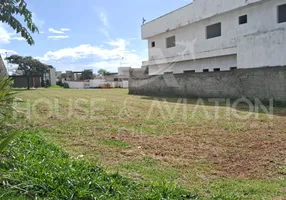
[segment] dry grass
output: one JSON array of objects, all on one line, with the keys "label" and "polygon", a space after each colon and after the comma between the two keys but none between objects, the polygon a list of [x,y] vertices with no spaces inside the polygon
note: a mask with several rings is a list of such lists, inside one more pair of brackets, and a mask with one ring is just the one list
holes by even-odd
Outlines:
[{"label": "dry grass", "polygon": [[[188,188],[201,188],[206,187],[214,180],[242,180],[271,181],[284,180],[282,189],[285,189],[286,143],[286,108],[274,108],[274,115],[268,116],[262,112],[258,114],[248,112],[246,105],[241,105],[236,109],[230,109],[223,105],[218,108],[205,101],[205,105],[196,106],[197,100],[188,100],[188,104],[180,104],[176,103],[178,99],[169,99],[168,103],[158,99],[128,95],[128,91],[119,89],[95,90],[45,89],[47,90],[24,91],[17,95],[26,101],[19,105],[26,114],[25,107],[31,105],[32,111],[28,125],[43,131],[46,138],[52,140],[74,156],[83,155],[83,158],[101,165],[112,171],[117,171],[137,179],[150,180],[159,180],[164,179],[176,182]],[[79,98],[86,98],[87,102],[81,101],[77,107],[70,107],[70,99],[75,100]],[[234,112],[242,116],[252,114],[245,120],[234,117]],[[36,107],[32,106],[40,98],[45,98]],[[49,108],[44,102],[48,99],[52,103]],[[56,107],[57,101],[59,105],[59,113]],[[91,105],[91,101],[96,103]]]}]

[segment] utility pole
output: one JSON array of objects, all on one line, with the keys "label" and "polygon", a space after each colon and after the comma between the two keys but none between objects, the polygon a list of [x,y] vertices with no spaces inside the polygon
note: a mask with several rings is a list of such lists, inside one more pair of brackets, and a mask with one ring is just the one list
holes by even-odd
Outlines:
[{"label": "utility pole", "polygon": [[122,62],[124,58],[125,57],[122,57],[120,63],[120,67],[122,67]]}]

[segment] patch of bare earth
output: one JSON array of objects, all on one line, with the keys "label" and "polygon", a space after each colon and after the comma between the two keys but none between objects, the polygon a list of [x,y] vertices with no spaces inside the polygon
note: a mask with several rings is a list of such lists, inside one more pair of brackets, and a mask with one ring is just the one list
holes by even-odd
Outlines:
[{"label": "patch of bare earth", "polygon": [[109,138],[128,142],[134,145],[132,148],[125,150],[120,150],[121,157],[133,159],[142,156],[150,156],[157,160],[165,163],[175,168],[184,169],[189,169],[199,163],[207,163],[211,165],[213,169],[210,175],[222,177],[253,178],[265,178],[274,177],[279,175],[279,167],[286,164],[286,138],[284,133],[277,133],[267,130],[249,131],[244,133],[236,134],[225,131],[210,130],[207,132],[196,132],[164,136],[138,135],[134,136],[127,134],[118,134],[110,135]]}]

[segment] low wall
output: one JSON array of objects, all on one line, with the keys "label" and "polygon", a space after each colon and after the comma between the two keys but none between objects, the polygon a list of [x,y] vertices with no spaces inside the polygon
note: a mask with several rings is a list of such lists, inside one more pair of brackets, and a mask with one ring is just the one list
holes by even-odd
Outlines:
[{"label": "low wall", "polygon": [[87,88],[89,87],[89,83],[87,82],[80,82],[70,81],[66,81],[64,82],[68,84],[70,89],[82,89]]},{"label": "low wall", "polygon": [[128,88],[128,81],[114,81],[96,80],[91,80],[88,82],[70,81],[63,81],[69,85],[69,88],[73,89],[77,89],[94,88],[106,88],[106,85],[109,85],[110,88]]},{"label": "low wall", "polygon": [[191,73],[175,74],[167,74],[154,76],[150,76],[147,78],[138,78],[135,76],[131,76],[129,83],[129,94],[133,94],[151,96],[161,96],[170,97],[174,96],[183,97],[219,98],[239,98],[244,97],[249,99],[253,99],[257,98],[263,101],[266,101],[273,98],[275,101],[286,102],[286,67],[279,66],[281,67],[269,67],[245,69],[239,69],[231,71],[219,72]]}]

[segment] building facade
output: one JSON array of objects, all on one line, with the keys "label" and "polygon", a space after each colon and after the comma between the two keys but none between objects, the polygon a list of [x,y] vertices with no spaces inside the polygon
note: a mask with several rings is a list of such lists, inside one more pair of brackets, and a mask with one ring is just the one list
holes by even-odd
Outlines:
[{"label": "building facade", "polygon": [[0,77],[3,76],[4,76],[8,75],[7,70],[5,66],[4,62],[0,54]]},{"label": "building facade", "polygon": [[169,73],[180,74],[186,72],[201,72],[226,71],[238,69],[263,67],[282,66],[286,66],[286,0],[194,0],[193,3],[187,5],[152,21],[142,25],[142,39],[148,40],[149,60],[143,62],[143,67],[147,67],[150,75],[155,75]]}]

